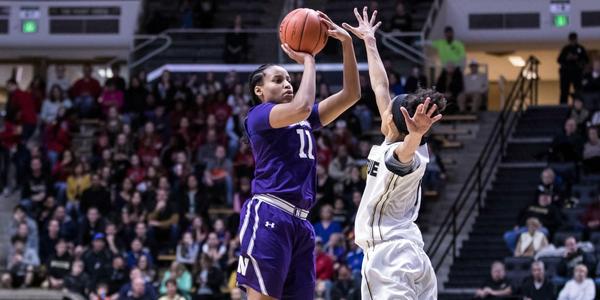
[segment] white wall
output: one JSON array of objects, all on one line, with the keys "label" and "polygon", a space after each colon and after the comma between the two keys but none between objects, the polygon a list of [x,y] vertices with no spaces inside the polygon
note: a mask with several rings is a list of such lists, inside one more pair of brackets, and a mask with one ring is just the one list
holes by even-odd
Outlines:
[{"label": "white wall", "polygon": [[[568,33],[572,31],[578,32],[581,40],[594,41],[600,41],[600,27],[593,27],[581,28],[581,11],[600,10],[600,0],[571,0],[571,9],[569,15],[569,26],[561,28],[555,28],[552,23],[552,16],[550,12],[550,0],[445,0],[444,5],[445,18],[438,17],[435,29],[431,36],[433,38],[442,36],[443,25],[449,25],[453,26],[457,37],[466,43],[475,44],[492,43],[533,43],[542,42],[546,44],[558,43],[562,44],[566,42]],[[469,20],[468,15],[472,13],[514,13],[517,12],[540,12],[540,29],[514,29],[492,30],[469,30],[468,25]]]}]

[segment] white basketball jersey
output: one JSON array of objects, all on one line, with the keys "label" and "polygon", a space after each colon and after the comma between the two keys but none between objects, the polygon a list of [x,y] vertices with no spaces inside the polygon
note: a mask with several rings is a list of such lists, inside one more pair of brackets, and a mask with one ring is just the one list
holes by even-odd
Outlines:
[{"label": "white basketball jersey", "polygon": [[401,239],[408,239],[423,247],[423,243],[421,233],[418,226],[413,222],[417,219],[421,201],[421,181],[425,171],[426,165],[429,161],[428,149],[426,144],[419,147],[415,154],[415,158],[420,162],[416,170],[404,176],[399,176],[387,169],[385,161],[388,151],[394,151],[402,142],[390,144],[385,143],[378,146],[373,146],[368,156],[369,164],[366,186],[358,210],[355,221],[355,241],[361,248],[365,249],[382,241]]}]

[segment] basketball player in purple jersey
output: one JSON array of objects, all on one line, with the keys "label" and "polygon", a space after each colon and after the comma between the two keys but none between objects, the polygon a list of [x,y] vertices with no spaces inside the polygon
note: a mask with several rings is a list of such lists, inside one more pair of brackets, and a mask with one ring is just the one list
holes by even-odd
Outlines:
[{"label": "basketball player in purple jersey", "polygon": [[315,203],[316,173],[316,143],[312,132],[330,123],[360,99],[360,89],[357,65],[350,35],[343,29],[335,24],[324,14],[319,12],[320,19],[329,26],[328,35],[340,41],[343,49],[343,89],[315,105],[315,60],[313,55],[294,51],[286,45],[282,45],[282,49],[292,59],[305,67],[298,91],[294,94],[288,72],[280,66],[268,64],[260,67],[250,75],[249,87],[255,104],[249,111],[245,124],[255,161],[255,178],[252,183],[252,198],[247,200],[242,208],[239,234],[241,250],[237,272],[238,285],[247,291],[249,300],[276,299],[289,299],[308,300],[313,299],[316,279],[314,250],[315,244],[315,234],[311,223],[306,220],[309,211]]}]

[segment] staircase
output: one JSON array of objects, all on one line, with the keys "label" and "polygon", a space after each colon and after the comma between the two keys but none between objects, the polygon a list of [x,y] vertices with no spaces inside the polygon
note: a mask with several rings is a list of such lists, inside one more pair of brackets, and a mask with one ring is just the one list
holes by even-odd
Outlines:
[{"label": "staircase", "polygon": [[536,160],[536,154],[547,149],[553,135],[560,131],[568,113],[568,108],[557,106],[529,107],[518,122],[514,133],[508,143],[491,188],[486,194],[484,207],[480,211],[470,232],[450,270],[449,279],[444,286],[444,292],[440,293],[440,299],[467,299],[472,293],[464,294],[456,293],[462,289],[476,289],[489,274],[489,269],[492,262],[511,255],[506,246],[503,239],[503,233],[513,228],[516,222],[517,213],[534,199],[536,186],[541,172],[546,163]]}]

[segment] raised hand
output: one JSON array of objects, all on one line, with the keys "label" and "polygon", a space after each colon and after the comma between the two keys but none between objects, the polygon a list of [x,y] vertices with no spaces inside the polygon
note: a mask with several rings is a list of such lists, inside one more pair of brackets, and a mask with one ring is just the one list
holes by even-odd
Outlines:
[{"label": "raised hand", "polygon": [[381,20],[375,24],[377,14],[377,10],[374,11],[370,19],[369,19],[366,5],[363,9],[363,13],[361,17],[357,9],[358,8],[354,8],[354,13],[358,21],[358,27],[353,27],[346,23],[343,23],[342,26],[345,29],[351,32],[359,38],[364,40],[366,38],[375,36],[375,33],[381,24]]},{"label": "raised hand", "polygon": [[317,11],[318,14],[321,21],[327,25],[329,29],[327,33],[331,37],[341,41],[342,42],[351,40],[351,37],[349,33],[341,27],[336,24],[324,13],[320,11]]},{"label": "raised hand", "polygon": [[282,50],[293,60],[300,64],[304,64],[305,60],[308,59],[314,59],[313,55],[308,53],[303,52],[299,52],[291,49],[287,43],[281,45]]},{"label": "raised hand", "polygon": [[424,103],[418,105],[414,115],[411,117],[405,107],[401,107],[401,111],[404,117],[407,128],[410,134],[417,134],[422,136],[430,129],[433,124],[441,119],[443,115],[439,114],[432,117],[437,108],[437,104],[430,105],[431,99],[427,98]]}]

